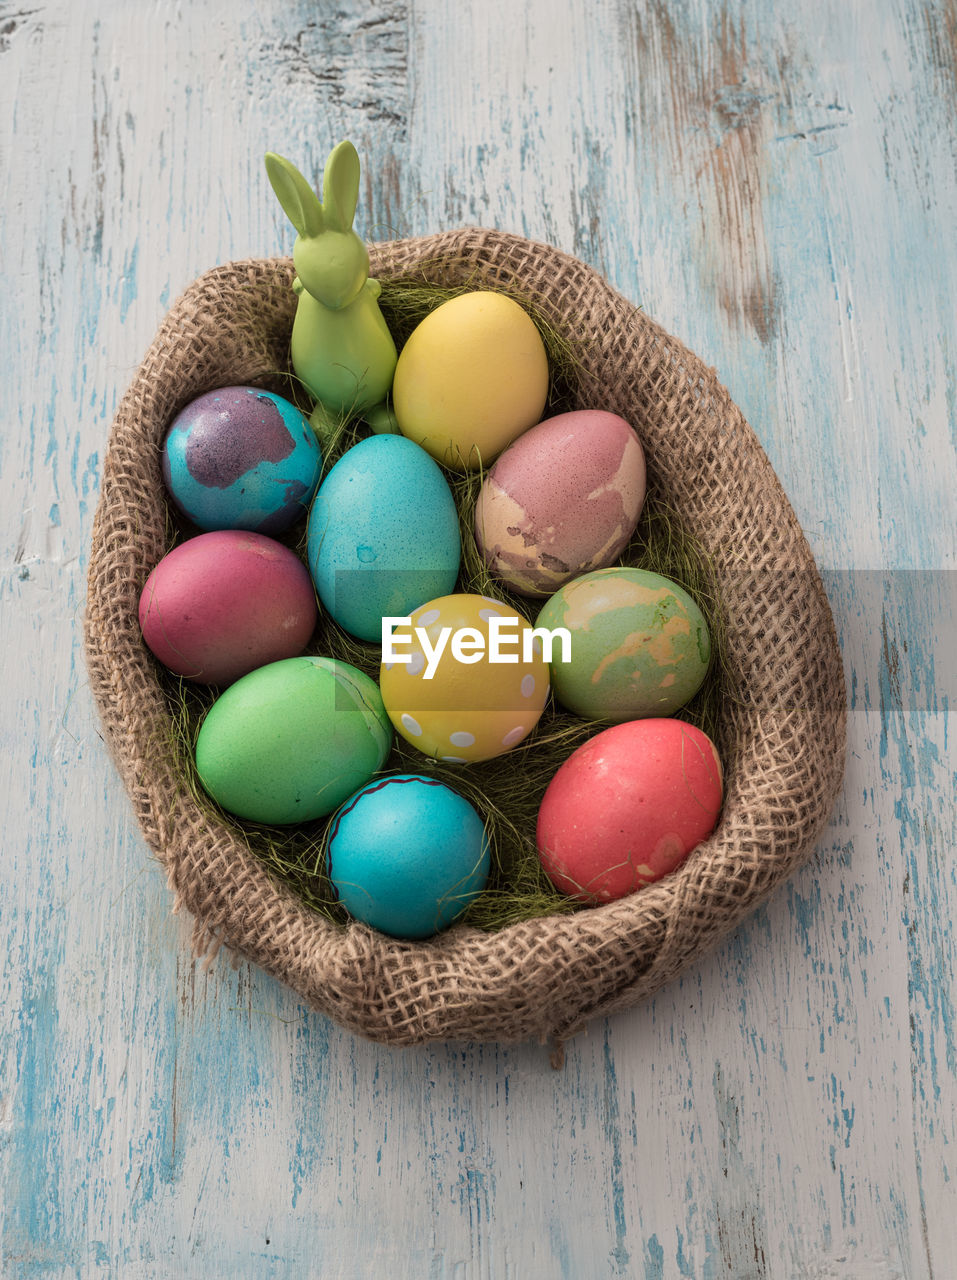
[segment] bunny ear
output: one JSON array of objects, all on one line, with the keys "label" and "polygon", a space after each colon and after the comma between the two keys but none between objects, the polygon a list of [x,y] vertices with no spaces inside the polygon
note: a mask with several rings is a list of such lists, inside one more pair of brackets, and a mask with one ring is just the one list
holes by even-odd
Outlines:
[{"label": "bunny ear", "polygon": [[323,229],[323,210],[317,195],[303,176],[290,161],[272,152],[265,154],[265,163],[269,180],[284,211],[299,234],[306,237],[318,236]]},{"label": "bunny ear", "polygon": [[352,143],[344,140],[336,146],[330,154],[325,167],[323,182],[323,208],[328,224],[336,230],[347,231],[351,229],[359,194],[360,167],[358,155]]}]

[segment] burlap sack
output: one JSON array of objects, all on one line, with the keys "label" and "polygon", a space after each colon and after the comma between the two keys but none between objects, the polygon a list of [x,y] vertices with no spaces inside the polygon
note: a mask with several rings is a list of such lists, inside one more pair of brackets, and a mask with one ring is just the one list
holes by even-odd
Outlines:
[{"label": "burlap sack", "polygon": [[137,625],[137,598],[149,572],[166,550],[167,514],[159,462],[161,440],[174,414],[196,394],[221,385],[262,382],[286,364],[295,301],[289,260],[244,261],[215,268],[195,282],[169,312],[120,406],[109,437],[90,560],[86,647],[91,684],[109,742],[147,841],[167,870],[176,903],[193,914],[198,952],[223,943],[291,985],[308,1004],[362,1035],[394,1045],[446,1039],[516,1042],[534,1037],[564,1040],[596,1016],[639,1003],[673,978],[741,921],[812,851],[839,790],[845,758],[845,689],[832,618],[809,548],[768,459],[714,372],[583,264],[549,247],[497,232],[466,230],[372,246],[372,272],[383,279],[427,268],[433,283],[475,280],[532,294],[553,323],[581,337],[584,365],[579,405],[617,412],[635,425],[644,441],[651,481],[678,507],[717,568],[729,627],[729,657],[744,697],[729,706],[718,745],[726,771],[726,798],[718,829],[669,878],[613,904],[513,925],[493,935],[460,925],[425,943],[392,940],[359,923],[342,930],[309,910],[224,827],[208,819],[190,798],[167,752],[170,711]]}]

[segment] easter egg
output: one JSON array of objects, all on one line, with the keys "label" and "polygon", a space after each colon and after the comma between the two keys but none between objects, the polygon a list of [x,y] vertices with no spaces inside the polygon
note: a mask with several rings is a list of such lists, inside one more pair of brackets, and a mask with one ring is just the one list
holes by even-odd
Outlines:
[{"label": "easter egg", "polygon": [[381,768],[391,747],[392,734],[375,681],[349,664],[324,657],[300,656],[263,666],[236,681],[218,697],[205,716],[196,741],[195,764],[203,787],[222,808],[243,819],[279,825],[308,821],[332,812]]},{"label": "easter egg", "polygon": [[411,614],[408,624],[398,624],[383,651],[380,684],[385,709],[398,733],[427,756],[455,764],[491,759],[513,748],[531,733],[543,712],[549,689],[548,666],[541,642],[525,619],[500,601],[474,594],[453,594],[427,602]]},{"label": "easter egg", "polygon": [[551,779],[540,806],[536,836],[541,863],[557,889],[581,901],[596,903],[617,899],[665,876],[715,829],[722,801],[722,767],[713,742],[695,726],[670,718],[650,718],[612,726],[589,739],[570,756]]},{"label": "easter egg", "polygon": [[331,822],[326,868],[339,900],[352,917],[393,936],[409,939],[427,938],[452,923],[484,889],[488,878],[491,857],[482,819],[471,805],[450,787],[423,775],[407,774],[384,777],[369,784],[345,803]]},{"label": "easter egg", "polygon": [[548,386],[548,360],[540,334],[527,312],[511,298],[493,291],[474,291],[454,297],[434,309],[414,330],[398,356],[393,386],[393,408],[400,430],[445,465],[459,472],[487,466],[512,440],[540,420],[546,402]]},{"label": "easter egg", "polygon": [[208,392],[189,403],[175,418],[165,438],[162,454],[163,479],[175,504],[188,519],[203,530],[242,528],[272,535],[284,532],[305,514],[320,478],[322,459],[316,438],[306,419],[292,403],[275,394],[252,386],[231,386]]},{"label": "easter egg", "polygon": [[320,601],[340,626],[359,639],[380,642],[383,615],[404,616],[423,602],[454,589],[460,563],[460,538],[458,516],[451,490],[436,462],[417,444],[398,435],[378,435],[363,440],[348,450],[327,474],[316,496],[308,522],[308,559]]},{"label": "easter egg", "polygon": [[552,661],[551,679],[557,701],[577,715],[598,721],[621,722],[648,716],[668,716],[689,701],[703,683],[710,661],[710,639],[707,624],[699,607],[685,590],[663,575],[631,568],[612,567],[592,572],[563,585],[544,605],[535,624],[542,628],[566,627],[570,636],[569,661]]},{"label": "easter egg", "polygon": [[165,667],[193,682],[225,685],[257,667],[302,653],[310,639],[318,616],[315,593],[308,571],[293,551],[271,538],[241,529],[203,533],[174,547],[151,571],[139,599],[138,619],[147,646]]},{"label": "easter egg", "polygon": [[644,451],[632,427],[622,417],[602,411],[586,410],[559,414],[532,427],[505,450],[484,480],[475,508],[475,538],[492,573],[518,592],[534,596],[548,595],[575,575],[611,564],[627,545],[635,529],[645,499],[646,475]]}]

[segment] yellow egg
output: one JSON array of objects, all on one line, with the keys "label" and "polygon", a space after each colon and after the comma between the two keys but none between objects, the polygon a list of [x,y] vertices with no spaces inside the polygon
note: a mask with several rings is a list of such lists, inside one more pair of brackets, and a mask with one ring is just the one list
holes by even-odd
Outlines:
[{"label": "yellow egg", "polygon": [[476,291],[457,296],[436,308],[417,326],[400,352],[393,384],[393,410],[402,433],[426,449],[437,460],[455,470],[465,471],[488,465],[517,436],[540,421],[547,399],[548,363],[544,345],[535,324],[521,306],[506,295],[492,291]]},{"label": "yellow egg", "polygon": [[549,669],[542,643],[529,623],[509,605],[477,594],[455,594],[431,600],[411,614],[407,622],[392,622],[392,635],[384,645],[379,687],[387,713],[398,733],[430,758],[464,764],[492,758],[517,745],[533,730],[543,711],[549,691]]}]

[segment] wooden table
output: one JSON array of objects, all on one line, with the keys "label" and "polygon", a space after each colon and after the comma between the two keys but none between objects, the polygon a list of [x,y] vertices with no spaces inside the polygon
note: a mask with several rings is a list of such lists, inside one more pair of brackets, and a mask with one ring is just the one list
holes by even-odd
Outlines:
[{"label": "wooden table", "polygon": [[[2,339],[2,642],[3,948],[0,1175],[4,1277],[569,1277],[942,1279],[957,1274],[954,727],[957,362],[957,11],[952,0],[642,3],[638,0],[494,0],[454,7],[443,0],[195,0],[41,0],[0,4]],[[805,867],[721,947],[645,1006],[593,1024],[554,1072],[542,1046],[447,1045],[395,1051],[353,1038],[247,964],[199,967],[100,738],[79,646],[88,546],[107,431],[116,403],[166,309],[192,278],[220,261],[290,252],[292,234],[266,182],[262,153],[276,148],[317,178],[329,148],[344,136],[357,143],[366,173],[357,223],[369,240],[477,223],[547,241],[584,259],[716,368],[767,449],[825,574],[845,661],[851,709],[845,789],[818,849]]]}]

